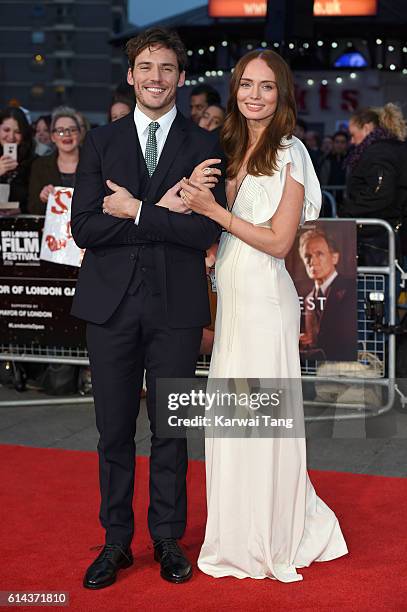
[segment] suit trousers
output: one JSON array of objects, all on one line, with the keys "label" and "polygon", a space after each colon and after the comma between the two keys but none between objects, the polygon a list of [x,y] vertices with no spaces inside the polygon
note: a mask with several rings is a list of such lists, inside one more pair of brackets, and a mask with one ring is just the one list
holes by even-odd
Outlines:
[{"label": "suit trousers", "polygon": [[101,501],[99,519],[106,532],[106,543],[119,543],[125,546],[130,545],[134,532],[134,516],[132,507],[135,473],[135,444],[136,422],[139,410],[144,368],[146,369],[147,407],[151,432],[150,481],[150,501],[148,513],[148,526],[153,541],[164,537],[181,538],[184,532],[186,523],[186,494],[187,448],[186,439],[164,439],[156,437],[156,380],[160,378],[186,378],[194,376],[202,332],[202,327],[179,329],[170,328],[166,325],[161,295],[154,294],[146,283],[142,282],[133,295],[128,292],[111,318],[104,324],[87,323],[87,342],[91,368],[96,414],[96,423],[99,434],[98,448]]}]

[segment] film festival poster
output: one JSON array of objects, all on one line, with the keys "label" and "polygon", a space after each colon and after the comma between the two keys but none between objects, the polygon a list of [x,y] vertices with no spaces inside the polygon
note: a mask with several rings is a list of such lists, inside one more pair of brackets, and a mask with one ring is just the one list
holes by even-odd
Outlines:
[{"label": "film festival poster", "polygon": [[300,347],[301,361],[319,362],[324,361],[357,361],[358,338],[357,331],[357,269],[356,246],[356,225],[353,221],[325,220],[305,224],[299,230],[293,246],[286,260],[286,266],[292,278],[298,294],[301,312]]},{"label": "film festival poster", "polygon": [[54,192],[49,195],[47,205],[46,214],[41,247],[41,259],[58,264],[80,267],[84,252],[84,250],[77,247],[73,239],[71,232],[71,205],[73,194],[73,188],[55,187]]},{"label": "film festival poster", "polygon": [[85,346],[85,334],[83,322],[71,316],[70,310],[75,288],[78,271],[76,266],[51,263],[40,259],[41,239],[43,233],[44,217],[9,216],[1,219],[0,232],[0,337],[3,343],[19,345],[34,345],[58,347],[71,347],[80,348]]}]

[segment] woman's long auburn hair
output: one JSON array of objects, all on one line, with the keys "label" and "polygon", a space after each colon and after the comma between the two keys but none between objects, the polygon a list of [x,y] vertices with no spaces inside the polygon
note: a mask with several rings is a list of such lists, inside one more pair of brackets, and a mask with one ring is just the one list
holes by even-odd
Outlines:
[{"label": "woman's long auburn hair", "polygon": [[278,94],[276,111],[247,163],[247,173],[255,176],[264,175],[272,175],[277,169],[277,151],[282,148],[281,141],[283,137],[291,138],[296,124],[296,108],[293,77],[288,65],[281,56],[271,50],[254,50],[243,56],[235,66],[230,83],[230,93],[227,108],[227,115],[221,133],[221,142],[228,160],[227,174],[229,179],[236,176],[243,162],[249,143],[249,133],[246,119],[239,110],[237,102],[237,95],[242,76],[249,62],[258,58],[262,59],[274,73]]}]

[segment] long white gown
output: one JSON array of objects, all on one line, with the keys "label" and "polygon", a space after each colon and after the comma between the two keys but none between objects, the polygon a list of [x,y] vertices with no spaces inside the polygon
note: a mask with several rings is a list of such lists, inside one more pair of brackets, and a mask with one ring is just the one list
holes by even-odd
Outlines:
[{"label": "long white gown", "polygon": [[[271,578],[286,582],[303,580],[295,569],[308,566],[314,561],[326,561],[345,555],[348,551],[336,515],[317,495],[309,479],[306,467],[306,449],[304,437],[290,438],[222,438],[208,436],[205,441],[206,460],[207,518],[205,538],[198,560],[200,570],[214,577],[233,576],[237,578]],[[300,308],[296,290],[283,260],[272,257],[251,247],[226,231],[221,238],[216,261],[216,274],[218,297],[214,345],[208,378],[268,378],[297,379],[301,376],[299,354]],[[302,222],[318,218],[321,202],[320,186],[306,148],[296,137],[283,141],[290,146],[280,151],[278,171],[272,176],[245,176],[233,205],[233,214],[256,225],[269,225],[281,199],[288,162],[291,176],[305,187]],[[299,411],[303,420],[302,401]]]}]

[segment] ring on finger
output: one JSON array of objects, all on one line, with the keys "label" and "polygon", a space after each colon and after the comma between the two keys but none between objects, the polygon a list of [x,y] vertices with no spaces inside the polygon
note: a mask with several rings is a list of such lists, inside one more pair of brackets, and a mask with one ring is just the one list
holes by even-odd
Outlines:
[{"label": "ring on finger", "polygon": [[211,175],[212,171],[213,170],[209,167],[207,167],[203,169],[203,173],[206,177],[207,176]]}]

